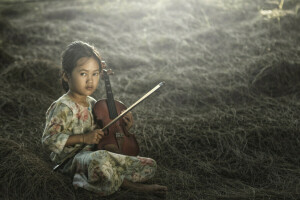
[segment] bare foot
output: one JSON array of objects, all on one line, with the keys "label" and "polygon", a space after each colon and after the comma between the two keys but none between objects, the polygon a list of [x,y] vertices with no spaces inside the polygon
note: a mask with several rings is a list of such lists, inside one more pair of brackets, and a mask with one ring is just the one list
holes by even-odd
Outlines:
[{"label": "bare foot", "polygon": [[166,186],[164,186],[156,184],[150,184],[134,183],[129,181],[125,179],[124,180],[122,186],[124,188],[138,192],[151,193],[160,196],[165,196],[167,194],[167,190],[168,190]]}]

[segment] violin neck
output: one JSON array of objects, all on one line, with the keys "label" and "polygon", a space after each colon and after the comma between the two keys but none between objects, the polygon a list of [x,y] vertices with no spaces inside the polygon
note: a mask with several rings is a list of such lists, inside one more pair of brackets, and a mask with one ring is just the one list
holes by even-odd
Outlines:
[{"label": "violin neck", "polygon": [[115,101],[113,95],[110,82],[109,77],[107,73],[104,73],[104,77],[105,85],[106,90],[107,100],[106,100],[109,112],[109,115],[110,119],[113,119],[117,117],[118,115],[117,110],[115,105]]}]

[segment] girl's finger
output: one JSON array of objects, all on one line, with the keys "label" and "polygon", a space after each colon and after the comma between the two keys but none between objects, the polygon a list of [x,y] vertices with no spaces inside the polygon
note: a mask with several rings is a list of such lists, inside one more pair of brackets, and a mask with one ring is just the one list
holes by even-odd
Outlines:
[{"label": "girl's finger", "polygon": [[97,137],[102,137],[102,135],[103,133],[99,131],[97,135],[99,136]]}]

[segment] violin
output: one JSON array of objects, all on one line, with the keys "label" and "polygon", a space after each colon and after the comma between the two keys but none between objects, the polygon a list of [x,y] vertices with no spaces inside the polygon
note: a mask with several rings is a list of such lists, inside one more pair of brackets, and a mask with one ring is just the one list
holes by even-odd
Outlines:
[{"label": "violin", "polygon": [[[123,118],[122,118],[116,122],[104,131],[104,136],[101,140],[97,145],[97,150],[107,150],[113,152],[131,156],[137,156],[139,153],[139,146],[135,137],[134,134],[129,133],[129,132],[126,128]],[[103,78],[105,83],[106,95],[107,99],[102,99],[97,101],[93,108],[93,113],[96,126],[101,129],[111,122],[114,119],[122,113],[122,111],[126,110],[127,108],[123,103],[119,101],[114,99],[108,74],[112,74],[111,70],[105,70],[106,66],[104,61],[101,62],[102,66]]]}]

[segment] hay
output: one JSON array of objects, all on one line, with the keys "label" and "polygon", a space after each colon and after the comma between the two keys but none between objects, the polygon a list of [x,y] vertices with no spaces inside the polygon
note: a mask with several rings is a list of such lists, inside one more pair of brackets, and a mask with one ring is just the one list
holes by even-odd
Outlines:
[{"label": "hay", "polygon": [[252,83],[255,89],[255,90],[272,97],[278,97],[287,95],[292,94],[300,90],[300,63],[293,63],[285,61],[278,62],[272,64],[274,65],[264,67],[256,74]]},{"label": "hay", "polygon": [[20,17],[25,14],[27,14],[30,10],[30,8],[25,4],[21,5],[23,6],[11,6],[11,5],[6,7],[6,9],[2,10],[1,13],[2,16],[5,17],[11,18]]},{"label": "hay", "polygon": [[47,60],[42,60],[39,59],[35,60],[25,60],[16,62],[2,71],[1,76],[6,80],[13,86],[18,85],[22,85],[28,88],[37,90],[42,93],[49,94],[54,94],[58,92],[54,89],[60,87],[60,82],[59,78],[60,70],[56,65]]},{"label": "hay", "polygon": [[15,59],[11,55],[1,48],[0,49],[0,71],[8,65],[14,62]]},{"label": "hay", "polygon": [[75,199],[75,196],[72,190],[71,184],[71,180],[66,178],[60,174],[52,172],[49,163],[44,162],[43,160],[39,158],[33,153],[28,151],[22,144],[6,139],[0,138],[0,174],[1,178],[0,182],[1,188],[0,198],[7,199]]},{"label": "hay", "polygon": [[[128,106],[161,81],[166,81],[165,86],[133,111],[135,123],[131,132],[135,133],[141,149],[141,156],[153,157],[158,163],[157,175],[148,183],[156,183],[169,186],[169,193],[165,199],[297,199],[300,194],[299,121],[300,106],[299,77],[299,15],[289,15],[276,19],[265,19],[257,9],[274,9],[274,5],[266,1],[195,1],[172,0],[143,2],[133,1],[105,1],[100,2],[92,1],[64,1],[28,3],[26,9],[1,6],[2,19],[0,19],[0,41],[3,46],[0,52],[1,58],[9,58],[0,62],[0,123],[1,127],[0,136],[0,195],[0,199],[98,199],[97,195],[85,190],[74,191],[71,184],[71,179],[58,173],[50,172],[53,165],[49,160],[49,151],[41,147],[41,136],[44,126],[46,108],[63,93],[59,81],[59,56],[61,51],[69,42],[79,39],[95,44],[115,74],[111,79],[115,99],[119,99]],[[121,190],[115,194],[101,199],[156,199],[153,195],[138,194]],[[94,94],[95,99],[105,98],[104,83],[100,81],[100,86]],[[281,9],[297,9],[296,1],[286,1]]]},{"label": "hay", "polygon": [[2,34],[9,33],[13,28],[13,27],[7,18],[3,17],[1,17],[0,20],[0,28],[1,26],[0,33]]}]

